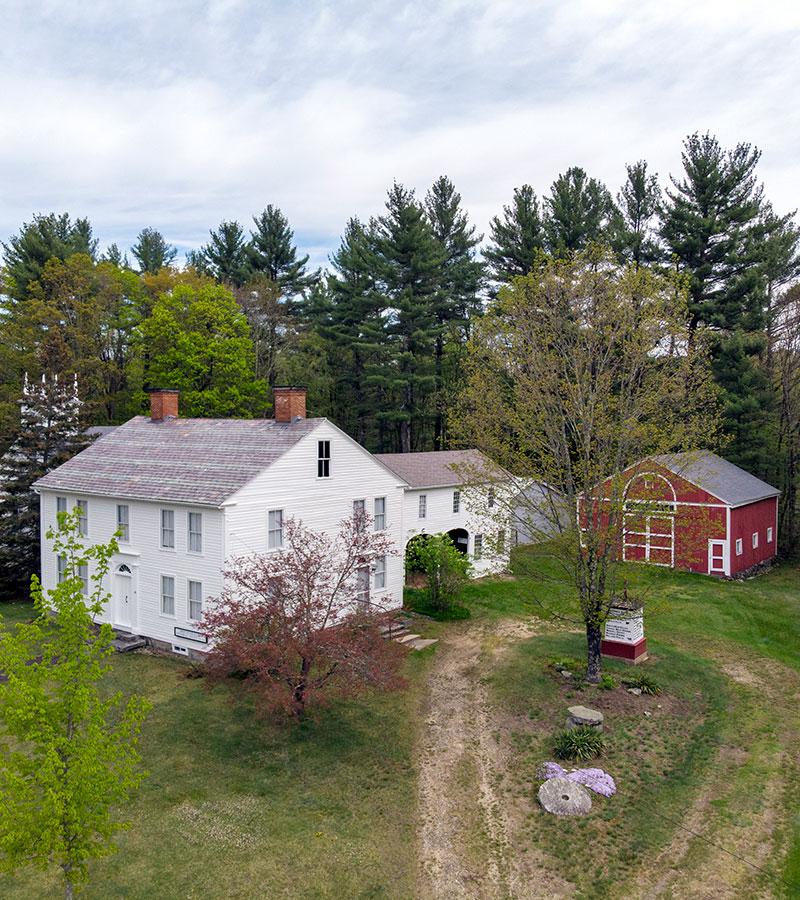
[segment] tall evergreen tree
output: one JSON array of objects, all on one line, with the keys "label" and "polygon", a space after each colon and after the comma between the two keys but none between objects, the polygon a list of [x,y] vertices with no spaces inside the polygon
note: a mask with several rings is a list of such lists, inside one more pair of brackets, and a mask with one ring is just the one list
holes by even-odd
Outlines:
[{"label": "tall evergreen tree", "polygon": [[615,248],[623,261],[633,265],[637,269],[642,265],[651,264],[659,260],[663,255],[658,243],[656,230],[661,199],[661,191],[656,175],[648,173],[647,161],[641,160],[634,164],[626,166],[627,178],[616,198],[620,212],[620,227],[614,241]]},{"label": "tall evergreen tree", "polygon": [[87,219],[78,218],[73,222],[67,213],[60,214],[36,215],[31,222],[23,224],[19,233],[2,245],[5,270],[3,291],[14,300],[24,300],[31,283],[39,279],[48,260],[55,258],[63,260],[76,253],[86,254],[95,259],[99,242],[94,238],[91,225]]},{"label": "tall evergreen tree", "polygon": [[453,379],[446,379],[445,366],[446,351],[450,351],[455,368],[469,330],[471,317],[481,313],[480,291],[484,280],[484,267],[476,255],[476,248],[482,239],[482,235],[476,235],[474,226],[470,225],[466,214],[461,208],[461,196],[450,179],[443,175],[438,178],[426,195],[425,210],[435,237],[441,247],[442,261],[437,288],[433,298],[436,327],[434,346],[434,365],[436,384],[434,435],[434,450],[444,449],[446,412]]},{"label": "tall evergreen tree", "polygon": [[444,254],[422,207],[415,199],[414,193],[396,182],[387,194],[386,211],[376,222],[376,247],[379,257],[380,273],[388,311],[387,332],[393,346],[394,366],[380,374],[380,381],[385,390],[391,388],[395,394],[393,408],[381,412],[382,419],[397,425],[399,450],[406,453],[418,448],[424,441],[425,430],[435,416],[431,407],[436,385],[432,349],[436,323],[434,296],[437,290]]},{"label": "tall evergreen tree", "polygon": [[609,191],[601,181],[590,177],[581,167],[571,167],[554,181],[550,194],[545,200],[546,213],[544,226],[548,248],[551,253],[558,256],[584,249],[591,243],[609,243],[618,221],[619,215]]},{"label": "tall evergreen tree", "polygon": [[537,253],[543,248],[545,240],[544,230],[538,200],[535,193],[530,185],[526,184],[519,188],[515,188],[511,205],[504,205],[502,219],[496,216],[490,222],[491,244],[482,252],[495,281],[502,283],[508,282],[512,277],[528,274],[533,268]]},{"label": "tall evergreen tree", "polygon": [[20,404],[21,426],[16,440],[0,460],[0,590],[4,599],[22,599],[28,596],[31,576],[40,572],[40,534],[39,499],[32,485],[47,473],[67,460],[87,444],[79,423],[80,404],[76,379],[65,381],[43,376],[40,383],[24,382]]},{"label": "tall evergreen tree", "polygon": [[307,269],[309,258],[308,254],[298,259],[297,249],[294,243],[294,233],[282,211],[270,204],[254,220],[255,228],[251,233],[251,241],[247,247],[248,263],[251,274],[265,276],[278,285],[283,296],[292,299],[312,286],[319,276],[317,272],[308,274]]},{"label": "tall evergreen tree", "polygon": [[116,243],[111,243],[99,259],[104,262],[108,262],[118,268],[129,268],[129,263],[127,254],[123,254],[119,247]]},{"label": "tall evergreen tree", "polygon": [[153,274],[165,267],[171,266],[177,257],[177,249],[168,243],[160,232],[154,228],[146,227],[138,235],[136,244],[131,248],[131,253],[138,263],[140,272]]},{"label": "tall evergreen tree", "polygon": [[236,288],[243,286],[248,278],[248,265],[247,242],[242,226],[237,221],[223,221],[216,231],[210,231],[210,242],[202,247],[200,253],[206,260],[211,274],[219,281]]}]

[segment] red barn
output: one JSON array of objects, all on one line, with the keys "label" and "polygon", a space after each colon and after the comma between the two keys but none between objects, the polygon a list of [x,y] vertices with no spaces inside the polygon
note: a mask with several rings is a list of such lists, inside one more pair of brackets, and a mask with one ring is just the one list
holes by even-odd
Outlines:
[{"label": "red barn", "polygon": [[771,559],[776,555],[777,539],[778,490],[711,452],[696,451],[651,457],[631,466],[623,472],[621,481],[624,486],[622,513],[622,559],[639,561],[717,576],[735,576]]}]

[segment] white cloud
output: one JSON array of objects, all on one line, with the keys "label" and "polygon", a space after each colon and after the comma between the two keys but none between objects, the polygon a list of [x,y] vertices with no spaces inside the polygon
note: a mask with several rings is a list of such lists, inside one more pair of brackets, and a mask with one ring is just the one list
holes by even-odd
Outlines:
[{"label": "white cloud", "polygon": [[51,0],[33,17],[29,3],[10,3],[0,57],[4,75],[0,108],[0,240],[36,212],[63,209],[90,216],[100,237],[128,246],[141,226],[155,225],[180,247],[196,246],[223,217],[246,221],[269,201],[283,207],[304,246],[319,260],[334,246],[348,216],[379,213],[387,186],[396,178],[422,191],[442,171],[453,177],[480,231],[510,198],[513,187],[529,181],[541,194],[566,166],[579,163],[617,190],[627,162],[646,157],[663,178],[680,167],[680,141],[690,131],[711,129],[726,144],[748,139],[765,150],[760,172],[777,209],[800,206],[794,158],[800,132],[800,115],[792,101],[800,70],[800,8],[796,4],[735,2],[541,2],[356,3],[267,4],[238,0],[125,4],[110,0],[82,6]]}]

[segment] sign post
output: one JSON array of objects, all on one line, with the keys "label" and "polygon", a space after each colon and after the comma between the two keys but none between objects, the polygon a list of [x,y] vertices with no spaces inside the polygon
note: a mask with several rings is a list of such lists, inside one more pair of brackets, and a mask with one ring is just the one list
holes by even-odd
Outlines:
[{"label": "sign post", "polygon": [[636,664],[647,659],[647,648],[643,622],[643,607],[632,604],[626,605],[620,604],[611,607],[609,616],[605,624],[604,638],[601,643],[601,653],[605,656],[621,659]]}]

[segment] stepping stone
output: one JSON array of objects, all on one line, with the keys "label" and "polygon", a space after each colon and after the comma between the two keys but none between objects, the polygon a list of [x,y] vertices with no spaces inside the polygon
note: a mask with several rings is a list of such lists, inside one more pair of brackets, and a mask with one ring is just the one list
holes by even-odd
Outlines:
[{"label": "stepping stone", "polygon": [[599,731],[603,730],[604,715],[601,712],[579,705],[568,707],[567,728],[573,728],[581,726],[589,726],[594,728]]},{"label": "stepping stone", "polygon": [[592,800],[588,790],[581,785],[562,777],[555,777],[544,782],[539,789],[538,794],[539,802],[546,811],[559,816],[586,815],[592,809]]},{"label": "stepping stone", "polygon": [[408,643],[422,637],[418,634],[409,633],[402,636],[403,637],[396,638],[396,642],[403,644]]},{"label": "stepping stone", "polygon": [[421,638],[408,642],[408,646],[415,650],[422,650],[437,643],[438,643],[438,639],[423,639]]}]

